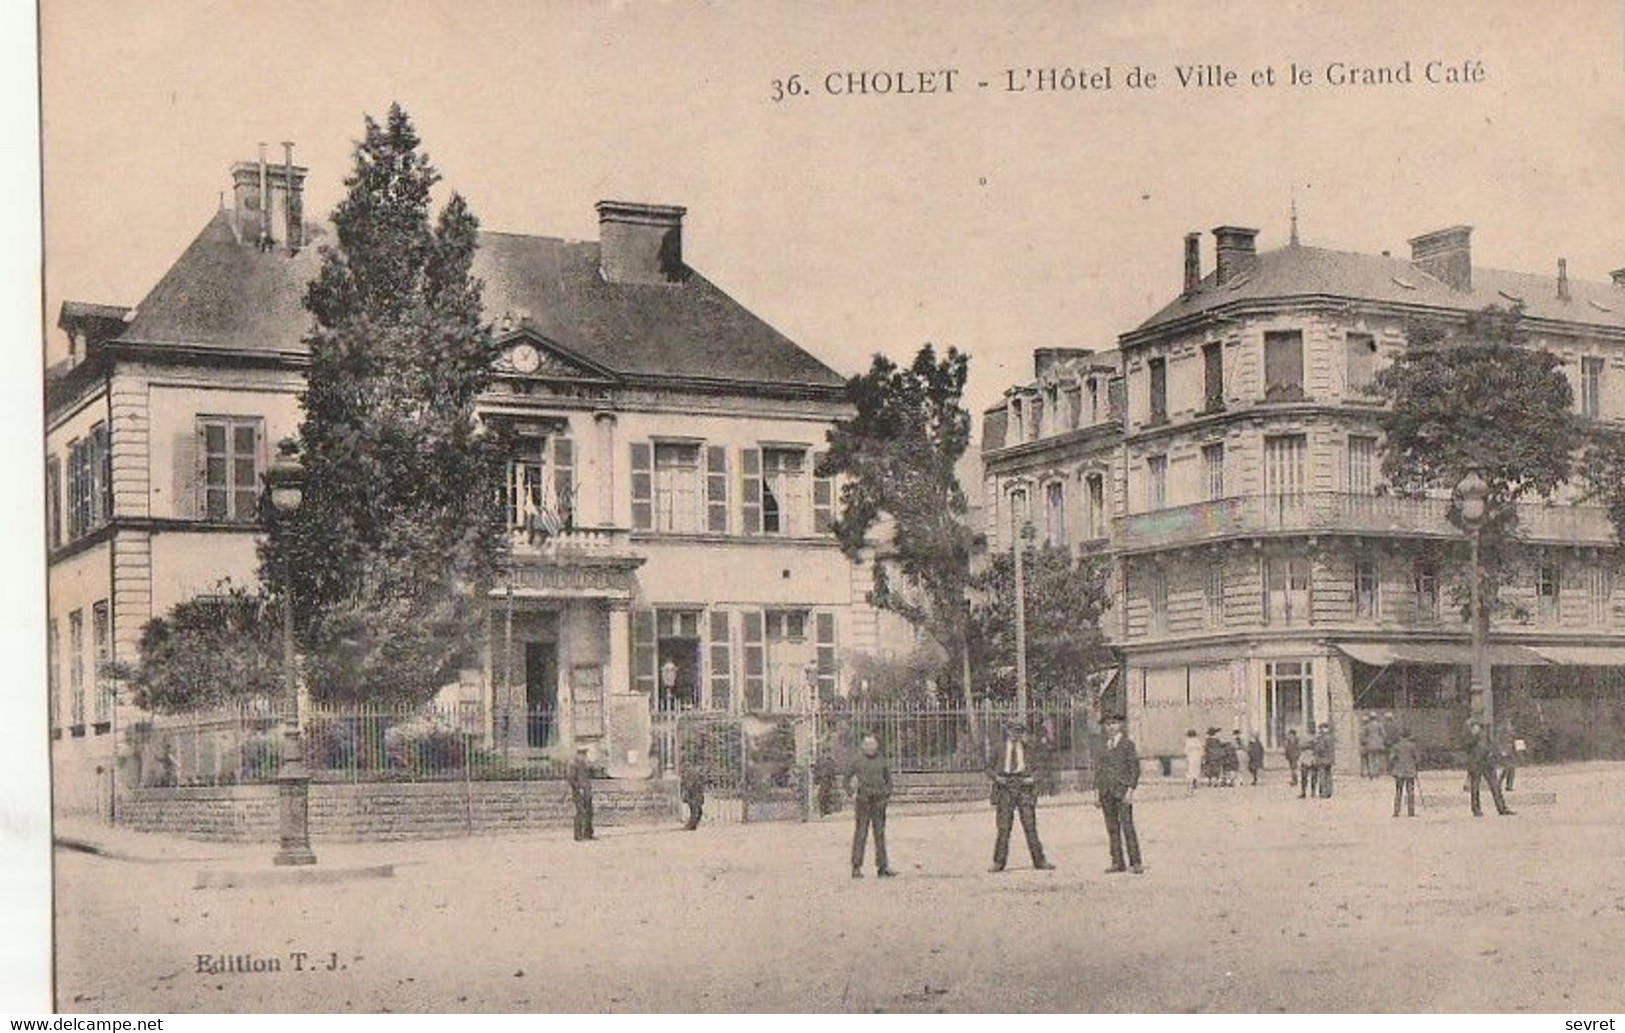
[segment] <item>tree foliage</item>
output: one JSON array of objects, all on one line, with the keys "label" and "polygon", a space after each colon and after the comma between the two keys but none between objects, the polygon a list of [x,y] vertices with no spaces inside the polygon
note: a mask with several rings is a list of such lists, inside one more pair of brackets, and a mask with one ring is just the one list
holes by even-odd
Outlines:
[{"label": "tree foliage", "polygon": [[[1028,684],[1033,697],[1086,695],[1092,688],[1089,675],[1113,663],[1114,655],[1100,624],[1111,605],[1107,564],[1090,557],[1074,557],[1069,550],[1046,544],[1025,554],[1024,565],[1025,622]],[[1000,553],[976,577],[973,648],[990,696],[1014,697],[1016,686],[1014,553]]]},{"label": "tree foliage", "polygon": [[281,612],[265,595],[232,586],[218,594],[197,597],[177,604],[167,615],[152,619],[144,626],[139,644],[140,662],[111,672],[133,689],[133,702],[141,708],[164,713],[191,711],[245,701],[273,699],[282,691]]},{"label": "tree foliage", "polygon": [[279,592],[288,571],[313,694],[327,699],[425,699],[472,660],[483,630],[483,595],[495,576],[503,526],[500,494],[503,444],[476,423],[474,404],[489,382],[497,348],[482,323],[481,285],[471,274],[479,224],[463,199],[455,193],[431,219],[432,190],[440,179],[406,113],[395,104],[382,125],[367,117],[343,198],[332,214],[338,245],[323,248],[321,270],[306,290],[305,305],[315,318],[298,444],[306,474],[304,503],[290,519],[271,514],[261,578]]},{"label": "tree foliage", "polygon": [[926,632],[951,655],[964,655],[969,627],[968,591],[975,534],[966,521],[967,502],[954,470],[970,443],[971,417],[961,403],[970,358],[952,347],[939,359],[933,346],[926,344],[906,368],[876,354],[869,371],[848,381],[846,394],[857,414],[839,422],[828,434],[829,448],[819,468],[822,475],[842,475],[841,511],[834,528],[846,555],[859,559],[870,545],[878,543],[881,560],[873,565],[872,603],[898,614]]}]

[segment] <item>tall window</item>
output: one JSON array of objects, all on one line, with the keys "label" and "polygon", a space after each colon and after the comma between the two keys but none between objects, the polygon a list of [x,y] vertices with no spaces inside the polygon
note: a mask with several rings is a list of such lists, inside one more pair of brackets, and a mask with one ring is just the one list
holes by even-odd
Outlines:
[{"label": "tall window", "polygon": [[1295,401],[1304,399],[1304,361],[1302,332],[1295,331],[1272,331],[1264,333],[1265,357],[1265,401]]},{"label": "tall window", "polygon": [[1580,410],[1582,415],[1591,418],[1601,417],[1605,369],[1604,360],[1599,357],[1581,357],[1581,375]]},{"label": "tall window", "polygon": [[1028,493],[1025,487],[1013,489],[1009,494],[1011,537],[1012,546],[1017,547],[1021,546],[1023,530],[1031,518]]},{"label": "tall window", "polygon": [[1310,575],[1309,562],[1306,557],[1275,555],[1264,559],[1263,596],[1264,623],[1290,626],[1308,623],[1311,618]]},{"label": "tall window", "polygon": [[1148,510],[1157,510],[1167,507],[1167,455],[1154,455],[1147,458],[1147,480],[1146,497]]},{"label": "tall window", "polygon": [[1425,621],[1436,621],[1439,617],[1439,588],[1437,568],[1433,561],[1419,560],[1413,565],[1413,587],[1414,607],[1417,619]]},{"label": "tall window", "polygon": [[1201,453],[1205,498],[1209,500],[1217,500],[1225,497],[1225,445],[1221,442],[1202,446]]},{"label": "tall window", "polygon": [[68,638],[69,662],[70,723],[76,734],[82,734],[86,718],[84,654],[84,623],[82,610],[74,610],[69,615],[69,634]]},{"label": "tall window", "polygon": [[256,418],[205,417],[198,420],[203,456],[203,517],[209,520],[251,523],[257,521],[257,506],[260,489],[260,421]]},{"label": "tall window", "polygon": [[1375,382],[1377,346],[1373,335],[1364,333],[1348,333],[1345,339],[1347,392],[1356,395],[1369,394],[1373,391]]},{"label": "tall window", "polygon": [[[1063,415],[1060,403],[1060,389],[1058,385],[1052,384],[1044,388],[1045,411],[1048,415],[1050,423],[1047,432],[1051,434],[1059,432],[1063,427]],[[1046,428],[1040,427],[1040,435],[1046,433]]]},{"label": "tall window", "polygon": [[1014,433],[1014,443],[1019,443],[1028,439],[1026,432],[1025,409],[1023,400],[1019,398],[1011,399],[1009,424]]},{"label": "tall window", "polygon": [[1169,627],[1168,602],[1168,585],[1165,571],[1159,566],[1153,564],[1146,568],[1146,585],[1150,618],[1150,629],[1153,634],[1167,633]]},{"label": "tall window", "polygon": [[1347,449],[1347,466],[1346,475],[1347,491],[1352,494],[1369,495],[1375,487],[1375,472],[1377,448],[1377,441],[1374,437],[1352,435],[1348,438]]},{"label": "tall window", "polygon": [[70,540],[89,533],[103,525],[111,515],[110,449],[106,423],[96,423],[85,438],[69,441],[68,450],[68,536]]},{"label": "tall window", "polygon": [[1089,420],[1090,426],[1100,422],[1100,388],[1098,378],[1090,377],[1087,382]]},{"label": "tall window", "polygon": [[1302,733],[1314,728],[1312,661],[1274,661],[1265,664],[1265,694],[1267,747],[1276,748],[1283,742],[1287,729],[1295,729]]},{"label": "tall window", "polygon": [[1150,422],[1157,423],[1165,422],[1168,418],[1167,399],[1167,363],[1165,358],[1153,358],[1148,361]]},{"label": "tall window", "polygon": [[1539,619],[1544,623],[1556,623],[1561,617],[1561,566],[1555,562],[1542,562],[1537,569],[1537,598]]},{"label": "tall window", "polygon": [[811,529],[808,514],[808,491],[809,471],[806,451],[799,449],[769,448],[762,450],[762,525],[764,533],[786,535],[808,534]]},{"label": "tall window", "polygon": [[1087,476],[1085,480],[1086,492],[1086,525],[1085,534],[1088,539],[1098,539],[1106,536],[1104,488],[1104,479],[1101,474],[1095,473]]},{"label": "tall window", "polygon": [[108,668],[111,660],[110,647],[110,617],[108,601],[103,600],[95,603],[92,609],[92,638],[94,665],[92,677],[95,688],[94,719],[98,731],[105,731],[110,723],[113,706],[113,683]]},{"label": "tall window", "polygon": [[58,456],[52,455],[47,458],[45,483],[46,499],[46,516],[49,547],[55,548],[62,544],[62,535],[61,462]]},{"label": "tall window", "polygon": [[809,614],[804,610],[770,610],[765,612],[767,680],[769,706],[775,709],[788,709],[802,706],[816,690],[816,646],[808,636]]},{"label": "tall window", "polygon": [[1224,565],[1221,558],[1216,557],[1206,566],[1204,584],[1204,598],[1206,625],[1211,628],[1223,627],[1225,617],[1225,576]]},{"label": "tall window", "polygon": [[1065,547],[1068,541],[1067,532],[1064,482],[1055,481],[1046,485],[1047,539],[1049,544],[1056,547]]},{"label": "tall window", "polygon": [[574,513],[573,442],[568,436],[519,435],[517,454],[510,458],[508,466],[507,499],[511,527],[555,534],[572,526]]},{"label": "tall window", "polygon": [[1068,416],[1066,425],[1068,429],[1078,429],[1083,426],[1082,395],[1082,388],[1074,382],[1065,388],[1066,409]]},{"label": "tall window", "polygon": [[697,533],[705,528],[699,444],[658,442],[654,446],[654,529],[661,532],[680,533]]},{"label": "tall window", "polygon": [[1595,626],[1606,626],[1612,623],[1612,603],[1613,571],[1607,568],[1599,565],[1591,567],[1588,583],[1588,595],[1590,623]]},{"label": "tall window", "polygon": [[1307,474],[1307,439],[1304,434],[1269,436],[1265,438],[1265,450],[1264,479],[1266,495],[1277,497],[1298,496],[1306,490]]},{"label": "tall window", "polygon": [[1380,586],[1377,562],[1367,557],[1356,560],[1354,568],[1355,594],[1355,618],[1374,620],[1380,617]]},{"label": "tall window", "polygon": [[1204,378],[1204,411],[1210,413],[1218,412],[1224,410],[1223,344],[1216,342],[1204,344],[1202,350]]}]

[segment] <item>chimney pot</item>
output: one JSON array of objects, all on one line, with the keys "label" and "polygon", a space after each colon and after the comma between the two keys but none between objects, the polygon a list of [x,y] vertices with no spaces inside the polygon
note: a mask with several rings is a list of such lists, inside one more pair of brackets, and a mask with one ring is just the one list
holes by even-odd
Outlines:
[{"label": "chimney pot", "polygon": [[1211,231],[1216,241],[1216,264],[1215,283],[1226,284],[1255,260],[1257,229],[1226,225],[1215,228]]},{"label": "chimney pot", "polygon": [[1427,233],[1411,239],[1412,263],[1454,290],[1465,292],[1472,290],[1470,236],[1473,228],[1463,224]]},{"label": "chimney pot", "polygon": [[286,155],[283,163],[273,166],[266,160],[262,143],[260,158],[257,162],[236,162],[230,169],[233,182],[233,213],[234,229],[239,240],[262,250],[269,250],[279,244],[286,246],[291,253],[300,249],[305,244],[302,211],[303,184],[309,169],[292,164],[292,144],[284,144]]},{"label": "chimney pot", "polygon": [[1566,301],[1571,300],[1571,293],[1566,260],[1560,257],[1557,261],[1557,297],[1561,300]]},{"label": "chimney pot", "polygon": [[682,221],[687,209],[677,206],[606,200],[596,203],[600,226],[600,268],[605,280],[612,283],[657,284],[681,283],[686,275],[681,244]]},{"label": "chimney pot", "polygon": [[1197,231],[1185,234],[1184,244],[1183,294],[1189,296],[1195,292],[1201,280],[1200,249],[1201,234]]}]

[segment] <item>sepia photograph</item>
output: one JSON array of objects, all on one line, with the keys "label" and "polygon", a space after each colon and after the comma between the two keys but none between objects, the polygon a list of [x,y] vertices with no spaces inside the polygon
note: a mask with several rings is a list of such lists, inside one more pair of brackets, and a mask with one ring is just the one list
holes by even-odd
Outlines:
[{"label": "sepia photograph", "polygon": [[38,24],[42,309],[12,340],[40,426],[11,447],[40,511],[7,548],[44,573],[19,652],[41,660],[7,697],[49,766],[50,980],[39,1006],[62,1014],[377,1013],[986,1013],[1603,1016],[1625,1012],[1625,156],[1625,9],[1620,4],[1013,1],[973,5],[721,0],[285,0],[40,0]]}]

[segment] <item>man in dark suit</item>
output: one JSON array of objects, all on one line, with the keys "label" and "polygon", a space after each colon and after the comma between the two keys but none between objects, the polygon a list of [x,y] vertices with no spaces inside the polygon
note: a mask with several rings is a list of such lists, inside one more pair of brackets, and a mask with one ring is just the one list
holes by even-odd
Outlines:
[{"label": "man in dark suit", "polygon": [[886,812],[893,784],[889,763],[880,753],[878,739],[874,734],[866,734],[861,741],[860,754],[853,759],[846,778],[847,789],[854,801],[855,826],[851,854],[851,876],[855,879],[862,878],[862,866],[870,830],[874,832],[876,877],[888,878],[896,874],[889,866],[885,836]]},{"label": "man in dark suit", "polygon": [[1139,760],[1135,744],[1125,733],[1123,718],[1110,714],[1102,720],[1106,738],[1101,754],[1096,760],[1095,780],[1099,802],[1108,832],[1112,866],[1106,870],[1108,875],[1131,870],[1135,874],[1143,874],[1139,845],[1133,819],[1133,796],[1139,780]]},{"label": "man in dark suit", "polygon": [[576,841],[594,840],[593,812],[592,771],[588,756],[588,748],[583,745],[577,747],[576,754],[568,766],[566,779],[570,788],[572,801],[575,810],[574,837]]},{"label": "man in dark suit", "polygon": [[1487,730],[1476,716],[1468,722],[1467,773],[1469,782],[1471,811],[1474,816],[1483,816],[1480,794],[1480,783],[1486,780],[1498,815],[1507,816],[1514,813],[1507,805],[1503,796],[1499,774],[1496,763],[1496,750]]},{"label": "man in dark suit", "polygon": [[1015,723],[1005,725],[1005,737],[991,760],[989,773],[992,780],[992,801],[996,809],[996,839],[991,873],[1005,871],[1008,854],[1010,835],[1015,815],[1019,815],[1034,869],[1051,870],[1056,867],[1046,859],[1036,824],[1036,808],[1037,786],[1033,771],[1035,758],[1031,757],[1026,729]]}]

